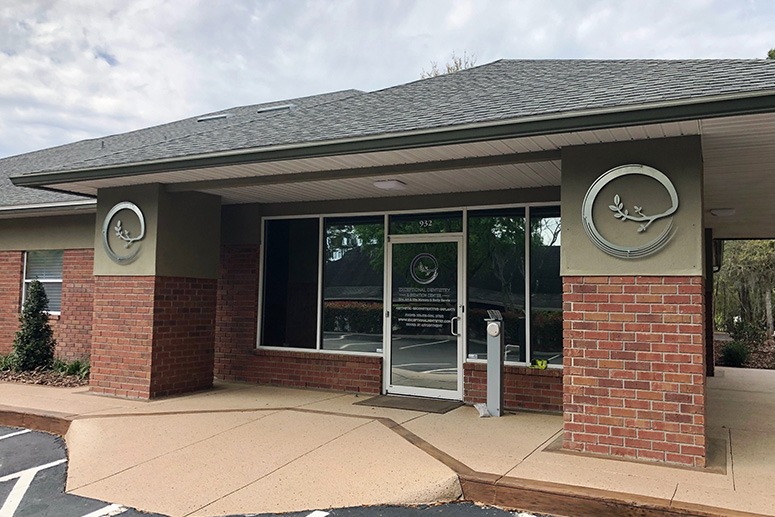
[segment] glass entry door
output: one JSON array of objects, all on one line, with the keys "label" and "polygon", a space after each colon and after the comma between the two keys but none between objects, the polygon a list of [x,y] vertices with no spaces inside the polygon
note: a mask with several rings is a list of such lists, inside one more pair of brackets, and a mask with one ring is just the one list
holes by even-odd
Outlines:
[{"label": "glass entry door", "polygon": [[389,244],[388,304],[386,332],[385,390],[389,393],[453,399],[462,399],[462,333],[465,326],[463,321],[462,272],[462,237],[438,235],[421,236],[391,236]]}]

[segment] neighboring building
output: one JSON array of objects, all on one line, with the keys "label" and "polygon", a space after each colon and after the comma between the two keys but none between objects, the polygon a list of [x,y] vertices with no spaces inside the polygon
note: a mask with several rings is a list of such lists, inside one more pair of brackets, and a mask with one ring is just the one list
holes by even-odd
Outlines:
[{"label": "neighboring building", "polygon": [[[486,396],[485,315],[491,308],[503,312],[506,340],[505,407],[565,412],[564,446],[572,450],[700,466],[705,463],[705,377],[712,372],[709,311],[713,238],[774,238],[775,62],[762,60],[643,61],[503,61],[370,93],[354,90],[231,109],[138,131],[80,142],[0,160],[0,284],[0,352],[10,350],[26,281],[40,277],[50,296],[59,356],[91,356],[91,390],[115,396],[147,398],[209,388],[215,378],[267,384],[480,401]],[[548,362],[546,369],[528,367],[536,359]]]}]

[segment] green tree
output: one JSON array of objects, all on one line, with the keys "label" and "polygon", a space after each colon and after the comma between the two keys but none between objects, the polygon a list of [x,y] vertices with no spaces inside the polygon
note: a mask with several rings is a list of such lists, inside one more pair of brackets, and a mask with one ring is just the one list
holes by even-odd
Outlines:
[{"label": "green tree", "polygon": [[768,328],[768,335],[772,337],[773,329],[772,292],[775,287],[775,240],[742,240],[740,241],[727,241],[725,244],[722,268],[716,276],[714,284],[715,323],[730,330],[731,323],[736,317],[745,324]]},{"label": "green tree", "polygon": [[52,330],[48,322],[48,299],[42,284],[37,280],[33,280],[29,285],[22,312],[19,319],[21,326],[15,337],[13,354],[15,370],[28,371],[39,367],[48,368],[53,365],[55,343]]},{"label": "green tree", "polygon": [[767,55],[767,59],[771,60],[775,60],[775,48],[773,48],[769,50]]},{"label": "green tree", "polygon": [[449,61],[441,69],[436,61],[431,61],[431,66],[429,70],[422,69],[421,78],[424,79],[452,73],[462,70],[474,67],[476,64],[476,58],[474,54],[469,54],[465,50],[462,56],[458,56],[453,50]]}]

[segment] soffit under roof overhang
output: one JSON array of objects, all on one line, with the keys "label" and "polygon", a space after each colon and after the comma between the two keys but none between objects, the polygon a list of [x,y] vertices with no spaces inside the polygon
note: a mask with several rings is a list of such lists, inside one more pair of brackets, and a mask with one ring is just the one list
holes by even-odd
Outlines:
[{"label": "soffit under roof overhang", "polygon": [[[157,183],[167,184],[169,190],[206,192],[221,196],[224,204],[247,203],[273,203],[447,193],[552,186],[560,185],[560,149],[568,146],[693,135],[702,135],[705,173],[705,207],[710,208],[736,208],[736,215],[725,219],[706,216],[706,224],[721,238],[758,238],[775,237],[769,221],[775,220],[775,206],[767,193],[775,191],[775,175],[770,164],[775,163],[775,94],[767,92],[755,96],[717,99],[616,111],[564,115],[560,118],[543,118],[370,138],[211,155],[95,169],[25,175],[13,178],[16,185],[36,186],[95,196],[98,189],[138,184]],[[401,179],[408,185],[405,191],[381,191],[372,185],[376,179]]]}]

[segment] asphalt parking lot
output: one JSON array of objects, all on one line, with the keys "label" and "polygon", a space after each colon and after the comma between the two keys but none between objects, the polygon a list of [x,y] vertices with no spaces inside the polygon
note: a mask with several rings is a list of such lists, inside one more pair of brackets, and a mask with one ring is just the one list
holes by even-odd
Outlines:
[{"label": "asphalt parking lot", "polygon": [[150,515],[107,502],[71,495],[64,493],[67,467],[67,454],[63,440],[59,437],[45,433],[0,426],[0,517],[21,517],[25,516],[46,517],[98,517],[119,515],[123,517]]}]

